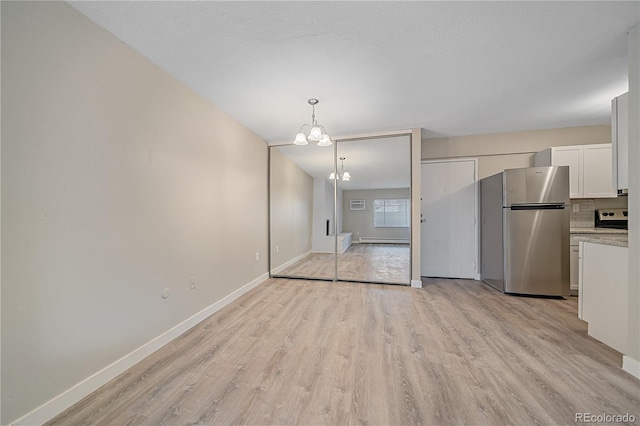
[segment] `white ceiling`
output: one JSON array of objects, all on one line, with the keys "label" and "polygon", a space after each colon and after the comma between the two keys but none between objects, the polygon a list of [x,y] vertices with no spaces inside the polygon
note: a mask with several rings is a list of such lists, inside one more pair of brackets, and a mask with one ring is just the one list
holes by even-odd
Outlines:
[{"label": "white ceiling", "polygon": [[300,125],[311,120],[307,98],[318,97],[317,117],[331,135],[344,135],[418,127],[426,128],[428,136],[478,134],[609,123],[610,98],[627,91],[627,51],[626,30],[640,20],[640,2],[236,2],[71,2],[71,5],[271,143],[292,140]]}]

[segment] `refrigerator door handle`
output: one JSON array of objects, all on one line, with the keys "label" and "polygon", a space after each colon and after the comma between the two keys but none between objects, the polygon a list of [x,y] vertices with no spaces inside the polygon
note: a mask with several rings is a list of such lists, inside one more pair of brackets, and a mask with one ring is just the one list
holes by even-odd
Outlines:
[{"label": "refrigerator door handle", "polygon": [[522,205],[514,205],[510,206],[510,210],[564,210],[567,206],[563,204],[524,204]]}]

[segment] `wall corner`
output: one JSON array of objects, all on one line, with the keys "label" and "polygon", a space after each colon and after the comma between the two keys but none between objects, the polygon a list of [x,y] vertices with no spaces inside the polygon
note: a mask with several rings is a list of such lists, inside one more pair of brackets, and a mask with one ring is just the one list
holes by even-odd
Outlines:
[{"label": "wall corner", "polygon": [[411,233],[411,277],[412,287],[414,281],[420,281],[421,271],[421,247],[420,243],[421,233],[420,225],[421,195],[421,167],[422,149],[422,128],[413,128],[411,135],[411,195],[412,203],[411,212],[412,216]]}]

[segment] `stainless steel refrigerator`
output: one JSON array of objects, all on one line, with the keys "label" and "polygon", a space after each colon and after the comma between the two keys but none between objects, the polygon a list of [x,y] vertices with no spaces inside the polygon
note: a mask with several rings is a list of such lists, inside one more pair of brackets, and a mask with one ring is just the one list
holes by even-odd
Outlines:
[{"label": "stainless steel refrigerator", "polygon": [[481,277],[484,282],[505,293],[547,296],[568,296],[570,285],[570,251],[569,166],[553,166],[510,169],[481,180]]}]

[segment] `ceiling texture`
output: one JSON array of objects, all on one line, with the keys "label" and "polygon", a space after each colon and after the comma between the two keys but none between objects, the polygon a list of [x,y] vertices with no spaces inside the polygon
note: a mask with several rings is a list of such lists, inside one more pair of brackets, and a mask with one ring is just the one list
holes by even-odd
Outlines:
[{"label": "ceiling texture", "polygon": [[315,116],[332,137],[420,127],[426,130],[426,137],[455,136],[602,124],[609,123],[610,99],[627,91],[627,29],[640,20],[640,1],[620,2],[288,2],[122,2],[69,2],[72,6],[272,144],[292,141],[300,126],[312,119],[308,98],[319,98]]}]

